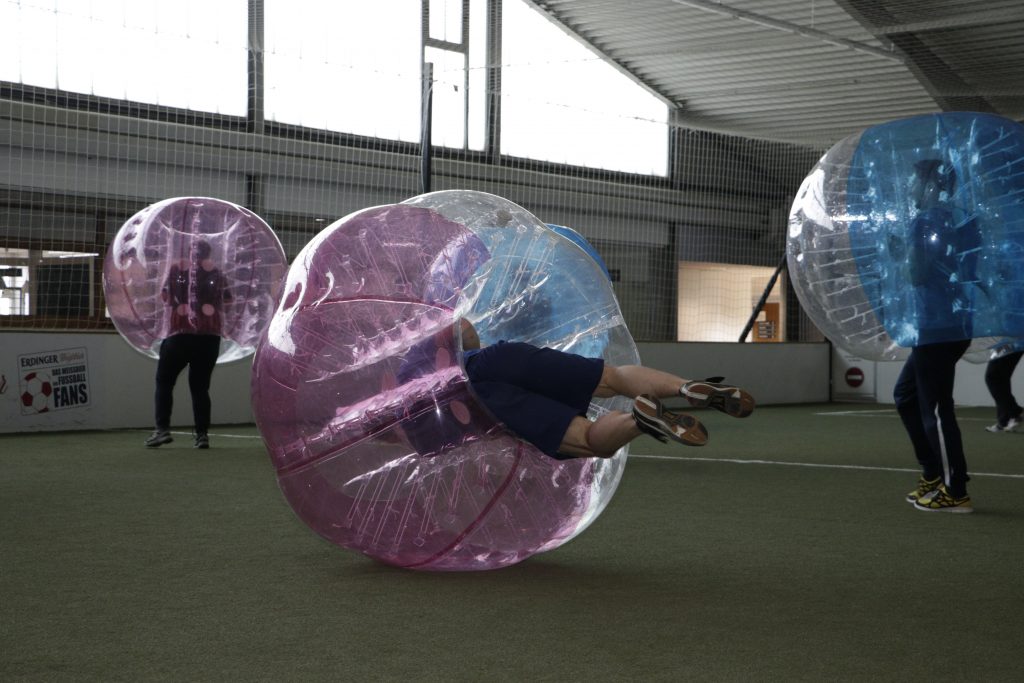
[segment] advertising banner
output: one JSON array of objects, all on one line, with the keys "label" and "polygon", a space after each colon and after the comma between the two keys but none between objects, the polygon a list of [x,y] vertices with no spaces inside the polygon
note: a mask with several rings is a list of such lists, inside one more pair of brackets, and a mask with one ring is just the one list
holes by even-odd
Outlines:
[{"label": "advertising banner", "polygon": [[[30,345],[6,344],[0,359],[0,418],[3,422],[3,431],[33,431],[46,429],[83,427],[89,425],[94,394],[88,349],[84,346],[34,348]],[[21,336],[20,341],[30,338]]]},{"label": "advertising banner", "polygon": [[90,401],[89,371],[87,349],[80,347],[18,356],[19,380],[19,401],[22,416],[30,416],[50,412],[86,408]]},{"label": "advertising banner", "polygon": [[[95,429],[153,429],[155,361],[133,349],[116,333],[26,332],[0,332],[0,433]],[[253,422],[249,389],[251,362],[246,359],[218,367],[214,374],[211,396],[214,422],[236,424]],[[175,387],[172,426],[182,425],[189,430],[194,422],[186,370]]]}]

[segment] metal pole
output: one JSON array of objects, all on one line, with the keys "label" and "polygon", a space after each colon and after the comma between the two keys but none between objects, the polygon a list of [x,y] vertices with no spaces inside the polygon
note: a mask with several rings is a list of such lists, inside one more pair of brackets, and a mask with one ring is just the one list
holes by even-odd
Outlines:
[{"label": "metal pole", "polygon": [[768,283],[762,295],[753,310],[751,315],[742,332],[738,341],[743,343],[753,327],[759,314],[764,306],[769,296],[777,281],[782,269],[786,266],[788,256],[784,253],[778,265]]},{"label": "metal pole", "polygon": [[[264,99],[265,83],[264,54],[264,0],[249,0],[248,7],[248,85],[247,108],[247,131],[263,135],[265,127],[265,104]],[[252,210],[257,211],[257,207],[248,206]]]},{"label": "metal pole", "polygon": [[421,145],[421,189],[423,194],[431,191],[432,159],[432,150],[431,146],[432,136],[432,100],[433,66],[432,62],[425,62],[423,68],[422,98]]}]

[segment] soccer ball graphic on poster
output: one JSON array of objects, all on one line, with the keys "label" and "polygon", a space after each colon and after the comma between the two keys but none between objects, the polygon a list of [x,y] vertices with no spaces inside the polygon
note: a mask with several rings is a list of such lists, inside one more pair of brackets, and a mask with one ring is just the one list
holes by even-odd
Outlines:
[{"label": "soccer ball graphic on poster", "polygon": [[42,371],[33,371],[23,377],[21,398],[22,414],[27,415],[48,412],[52,404],[53,386],[49,373]]}]

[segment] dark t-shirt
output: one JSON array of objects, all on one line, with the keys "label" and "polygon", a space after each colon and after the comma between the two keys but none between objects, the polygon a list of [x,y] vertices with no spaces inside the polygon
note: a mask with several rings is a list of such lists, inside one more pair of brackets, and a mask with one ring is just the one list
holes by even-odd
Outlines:
[{"label": "dark t-shirt", "polygon": [[[171,317],[170,334],[188,333],[220,335],[222,330],[222,315],[221,310],[223,303],[231,300],[231,296],[220,270],[216,269],[206,270],[200,267],[184,269],[174,264],[170,270],[163,292],[165,302],[169,308]],[[194,298],[190,287],[192,274],[196,275]]]},{"label": "dark t-shirt", "polygon": [[917,298],[918,345],[973,338],[973,290],[976,286],[977,261],[981,238],[974,219],[958,226],[954,222],[953,213],[946,207],[933,207],[920,213],[910,226],[909,277]]}]

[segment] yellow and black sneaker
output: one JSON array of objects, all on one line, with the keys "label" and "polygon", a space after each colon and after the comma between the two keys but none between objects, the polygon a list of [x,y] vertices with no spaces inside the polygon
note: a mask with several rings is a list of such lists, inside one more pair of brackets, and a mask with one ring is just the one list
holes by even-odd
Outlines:
[{"label": "yellow and black sneaker", "polygon": [[906,496],[906,501],[913,504],[937,490],[942,483],[941,477],[937,477],[933,480],[929,480],[920,475],[916,489],[910,492]]},{"label": "yellow and black sneaker", "polygon": [[965,495],[961,497],[954,497],[950,495],[944,484],[940,484],[938,488],[931,494],[917,500],[914,505],[918,510],[958,513],[970,513],[974,511],[969,496]]},{"label": "yellow and black sneaker", "polygon": [[646,394],[636,397],[633,410],[633,417],[641,431],[663,442],[670,439],[688,446],[704,446],[708,439],[707,429],[694,417],[685,413],[677,412],[666,409],[656,397]]},{"label": "yellow and black sneaker", "polygon": [[740,388],[721,383],[724,378],[720,377],[715,377],[704,380],[695,380],[685,383],[680,389],[680,394],[694,407],[711,407],[731,416],[741,418],[749,416],[755,408],[755,402],[752,396]]}]

